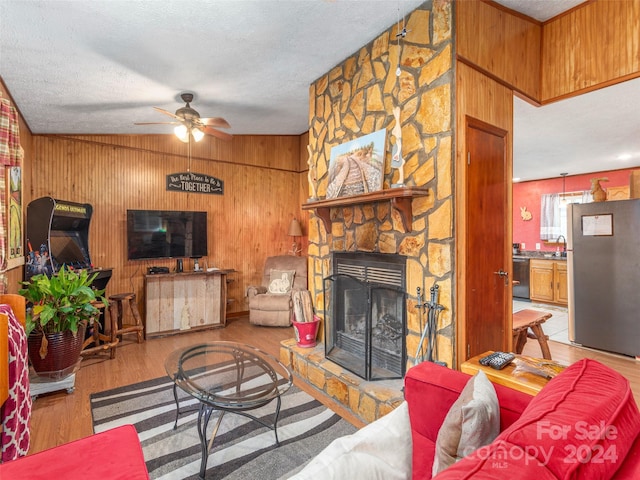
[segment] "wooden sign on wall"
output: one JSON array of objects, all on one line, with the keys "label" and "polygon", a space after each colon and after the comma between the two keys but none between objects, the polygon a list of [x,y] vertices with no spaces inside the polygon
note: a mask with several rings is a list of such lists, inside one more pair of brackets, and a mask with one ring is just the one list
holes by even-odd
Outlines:
[{"label": "wooden sign on wall", "polygon": [[176,191],[190,193],[215,194],[222,195],[224,192],[224,182],[217,178],[204,174],[189,172],[183,172],[179,173],[174,173],[166,175],[166,191]]}]

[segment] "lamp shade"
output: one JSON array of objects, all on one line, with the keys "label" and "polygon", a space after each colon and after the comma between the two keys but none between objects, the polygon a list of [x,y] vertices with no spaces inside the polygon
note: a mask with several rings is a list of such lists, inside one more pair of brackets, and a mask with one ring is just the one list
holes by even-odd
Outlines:
[{"label": "lamp shade", "polygon": [[188,142],[189,134],[187,127],[184,125],[179,125],[174,128],[174,132],[177,137],[184,143]]},{"label": "lamp shade", "polygon": [[191,132],[194,139],[197,142],[201,141],[204,136],[204,134],[200,129],[196,128],[192,128]]},{"label": "lamp shade", "polygon": [[290,224],[288,235],[291,236],[296,237],[303,236],[301,226],[297,219],[293,218]]}]

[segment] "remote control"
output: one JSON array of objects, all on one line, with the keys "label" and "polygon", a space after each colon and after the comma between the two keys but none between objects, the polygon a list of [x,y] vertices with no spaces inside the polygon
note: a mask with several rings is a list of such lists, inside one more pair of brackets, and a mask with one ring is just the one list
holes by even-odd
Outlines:
[{"label": "remote control", "polygon": [[503,369],[515,359],[515,355],[511,353],[503,352],[495,352],[479,359],[479,363],[484,366],[488,366],[497,370]]}]

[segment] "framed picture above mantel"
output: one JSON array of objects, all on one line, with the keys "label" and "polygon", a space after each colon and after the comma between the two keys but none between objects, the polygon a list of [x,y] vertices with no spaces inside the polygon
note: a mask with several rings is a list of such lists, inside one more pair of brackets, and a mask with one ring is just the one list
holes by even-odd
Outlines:
[{"label": "framed picture above mantel", "polygon": [[326,192],[327,199],[371,193],[382,189],[384,172],[386,128],[331,148],[328,177],[329,181]]}]

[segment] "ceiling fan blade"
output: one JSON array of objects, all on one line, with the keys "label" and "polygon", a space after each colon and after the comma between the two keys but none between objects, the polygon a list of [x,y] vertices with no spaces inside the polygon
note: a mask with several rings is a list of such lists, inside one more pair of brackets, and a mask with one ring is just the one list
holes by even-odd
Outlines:
[{"label": "ceiling fan blade", "polygon": [[228,122],[224,119],[220,117],[215,117],[211,118],[200,118],[200,122],[201,121],[203,125],[211,126],[219,128],[230,128],[230,126]]},{"label": "ceiling fan blade", "polygon": [[181,122],[136,122],[138,123],[134,123],[134,125],[172,125],[181,124]]},{"label": "ceiling fan blade", "polygon": [[153,107],[153,109],[159,112],[169,116],[176,119],[181,120],[182,120],[181,117],[178,116],[173,113],[166,110],[162,109],[158,107]]},{"label": "ceiling fan blade", "polygon": [[232,139],[232,135],[226,133],[207,126],[203,127],[204,132],[208,134],[219,138],[223,140],[227,140],[227,141]]}]

